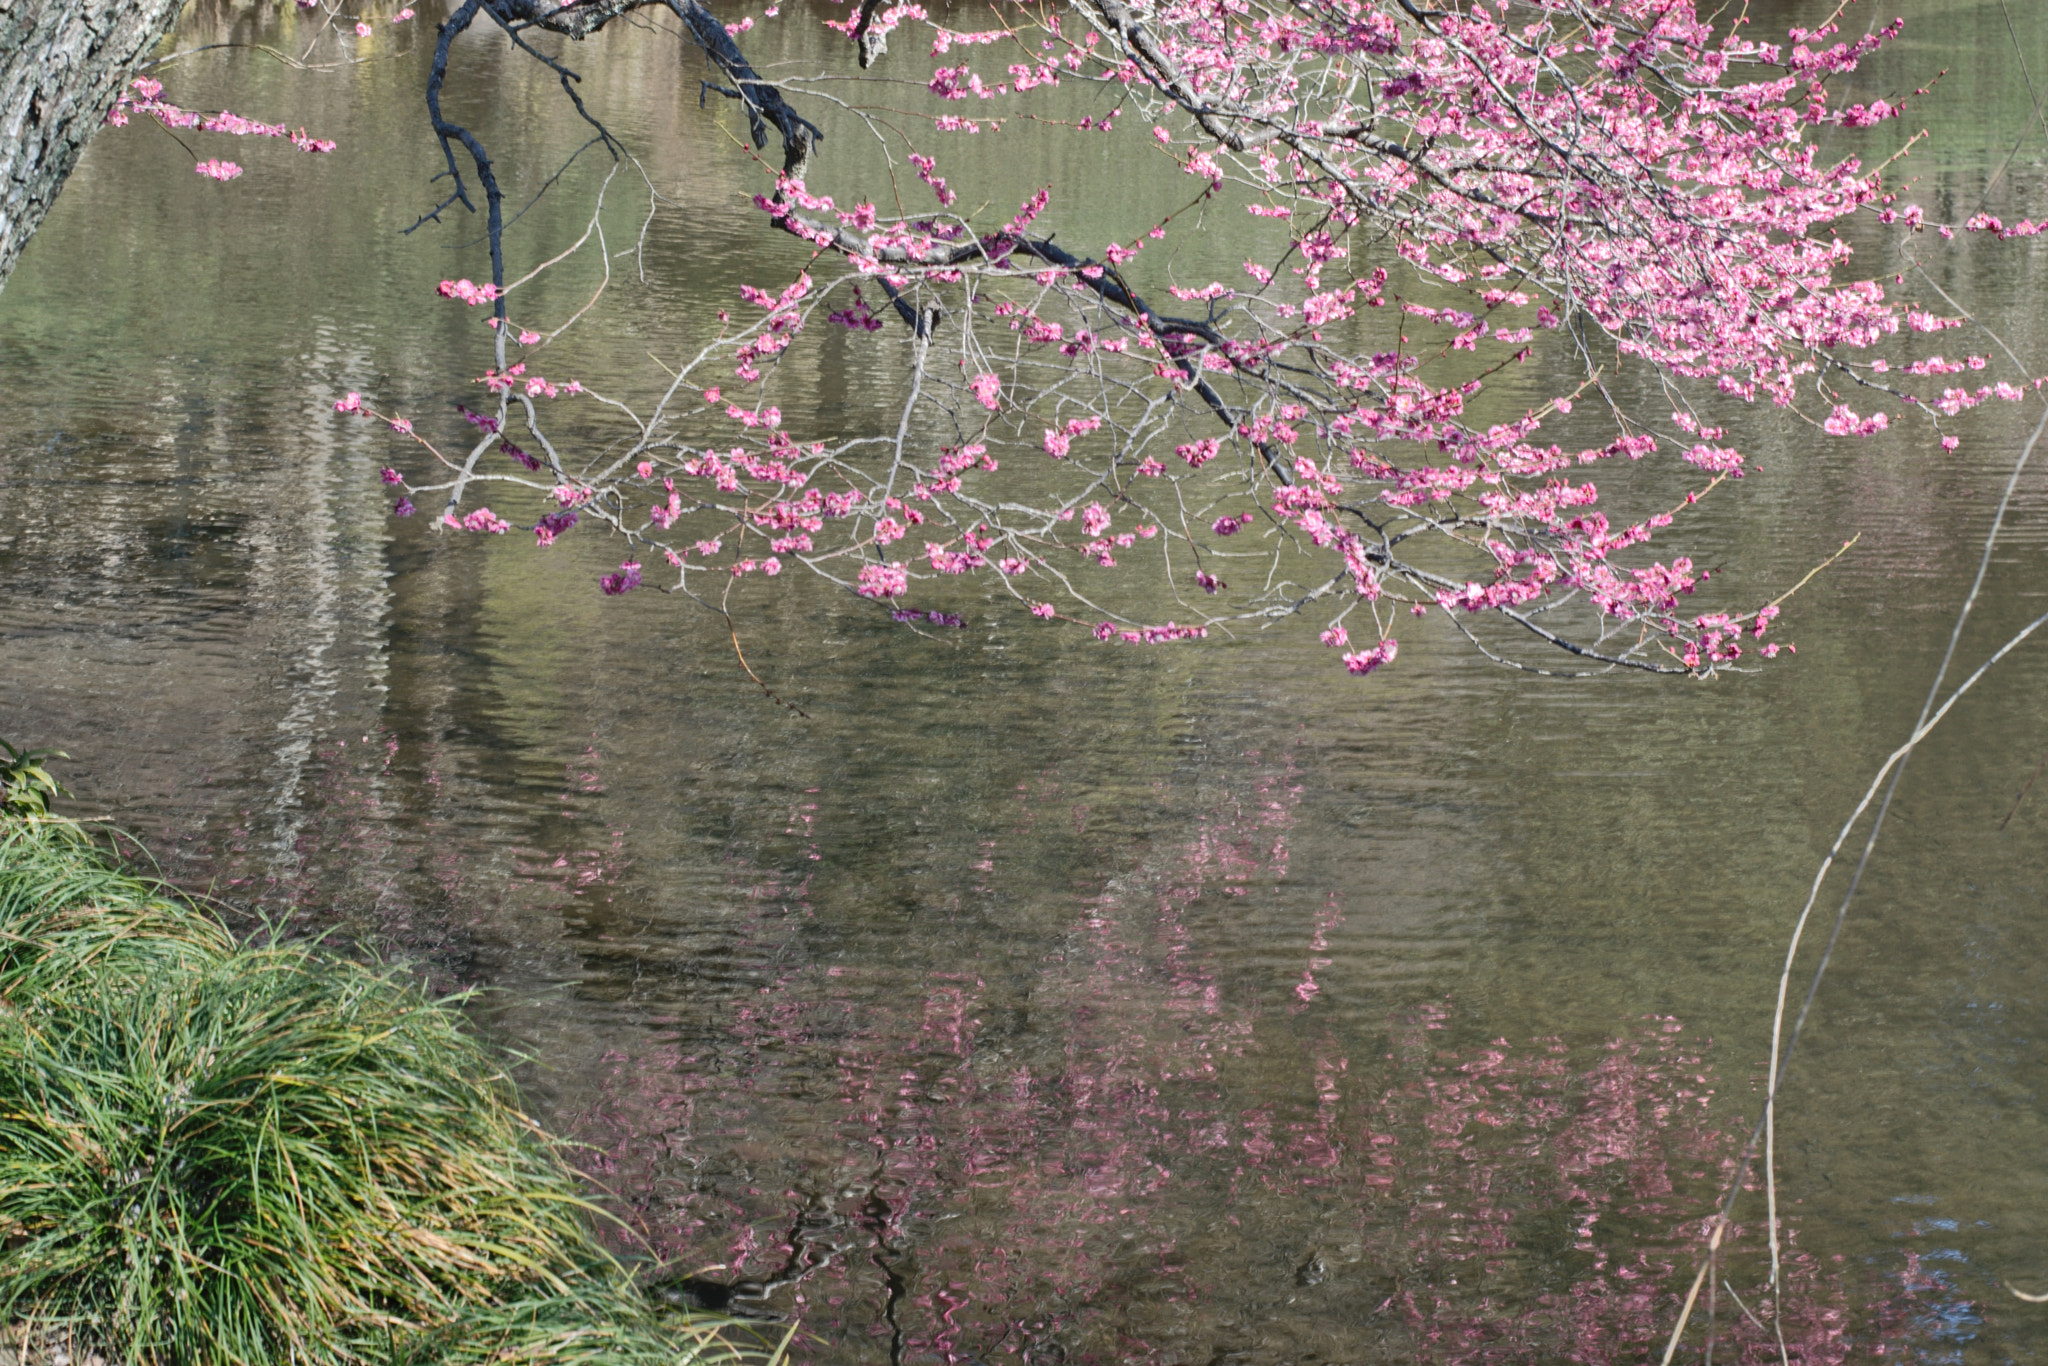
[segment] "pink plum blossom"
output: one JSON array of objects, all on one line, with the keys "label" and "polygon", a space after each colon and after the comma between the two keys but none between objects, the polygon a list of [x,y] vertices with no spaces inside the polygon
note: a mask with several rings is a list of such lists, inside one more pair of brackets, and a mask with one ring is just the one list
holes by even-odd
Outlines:
[{"label": "pink plum blossom", "polygon": [[1398,653],[1398,642],[1389,636],[1370,650],[1343,654],[1342,660],[1349,672],[1355,675],[1367,674],[1384,664],[1392,662]]},{"label": "pink plum blossom", "polygon": [[892,562],[885,565],[871,564],[862,566],[857,575],[857,591],[860,596],[881,599],[899,597],[908,590],[907,567],[903,562]]}]

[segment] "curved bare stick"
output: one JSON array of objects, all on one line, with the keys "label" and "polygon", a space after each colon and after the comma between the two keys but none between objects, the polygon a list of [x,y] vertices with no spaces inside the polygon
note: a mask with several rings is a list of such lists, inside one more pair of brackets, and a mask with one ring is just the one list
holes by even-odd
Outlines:
[{"label": "curved bare stick", "polygon": [[[1766,1144],[1766,1170],[1770,1167],[1775,1107],[1789,1061],[1802,1034],[1861,877],[1874,848],[1905,761],[1962,696],[1972,689],[1999,661],[2048,622],[2048,614],[2035,619],[2002,646],[1934,709],[1933,705],[1965,623],[1976,602],[2016,484],[2044,432],[2048,432],[2048,412],[2044,415],[2014,466],[1987,538],[1978,574],[1957,621],[1933,688],[1909,739],[1884,761],[1823,859],[1795,925],[1779,981],[1772,1033],[1772,1053],[1763,1113],[1744,1148],[1717,1219],[1717,1231],[1728,1219],[1761,1138]],[[1792,971],[1803,936],[1827,875],[1882,786],[1883,802],[1861,854],[1829,938],[1788,1039],[1784,1027]],[[1690,1314],[1693,1298],[1689,1295],[1663,1356],[1664,1366],[1669,1365]],[[1775,1198],[1771,1204],[1774,1286],[1778,1278]]]}]

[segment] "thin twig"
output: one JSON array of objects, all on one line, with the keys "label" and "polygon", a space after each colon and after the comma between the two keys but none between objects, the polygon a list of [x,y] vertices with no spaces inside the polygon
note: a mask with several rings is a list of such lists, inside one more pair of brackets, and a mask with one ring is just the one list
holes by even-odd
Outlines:
[{"label": "thin twig", "polygon": [[757,675],[746,660],[731,615],[726,613],[731,641],[740,666],[772,701],[806,720],[810,719],[807,713],[800,707],[782,698]]},{"label": "thin twig", "polygon": [[2001,832],[2005,829],[2032,787],[2048,766],[2048,751],[2044,751],[2042,759],[2016,797],[2011,807],[1998,827]]},{"label": "thin twig", "polygon": [[1737,1294],[1732,1285],[1724,1279],[1722,1283],[1741,1311],[1747,1318],[1761,1330],[1765,1328],[1764,1324],[1750,1311]]}]

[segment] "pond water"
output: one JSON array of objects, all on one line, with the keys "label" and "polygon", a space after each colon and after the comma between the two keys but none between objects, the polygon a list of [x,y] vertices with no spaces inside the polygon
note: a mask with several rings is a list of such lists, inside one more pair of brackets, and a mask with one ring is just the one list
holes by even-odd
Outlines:
[{"label": "pond water", "polygon": [[[329,158],[236,146],[251,173],[222,187],[148,125],[100,137],[0,298],[0,736],[69,749],[77,806],[139,834],[180,882],[409,963],[440,987],[475,986],[478,1024],[521,1055],[527,1095],[582,1154],[640,1251],[715,1280],[768,1283],[767,1308],[801,1318],[800,1361],[1241,1363],[1653,1359],[1693,1268],[1691,1249],[1757,1105],[1778,961],[1813,867],[1874,767],[1911,725],[2030,413],[1988,413],[1945,458],[1918,439],[1844,444],[1755,413],[1760,470],[1698,524],[1699,556],[1750,589],[1793,582],[1852,534],[1863,539],[1787,607],[1796,658],[1711,684],[1515,676],[1430,627],[1406,632],[1398,667],[1353,680],[1313,644],[1313,625],[1151,651],[1097,646],[988,601],[938,640],[813,584],[750,595],[736,613],[751,664],[802,716],[768,701],[736,666],[724,622],[659,594],[598,595],[618,546],[572,535],[550,551],[389,519],[376,479],[389,438],[330,412],[345,388],[444,423],[487,356],[474,313],[431,299],[435,280],[486,273],[470,224],[400,233],[437,195],[419,95],[425,31],[381,26],[355,68],[296,73],[246,47],[170,67],[169,98],[303,125],[342,144]],[[1983,685],[1913,764],[1790,1081],[1779,1138],[1792,1251],[1782,1325],[1800,1360],[2048,1361],[2048,1313],[2005,1292],[2048,1289],[2046,785],[2013,804],[2048,747],[2038,647]],[[555,369],[654,384],[738,281],[786,278],[796,259],[742,204],[755,185],[729,109],[698,109],[698,71],[660,25],[608,34],[574,52],[589,95],[672,201],[646,227],[646,285],[631,254]],[[1914,192],[1939,217],[2042,215],[2048,184],[2028,83],[2048,79],[2048,24],[1993,0],[1911,0],[1907,38],[1855,79],[1887,97],[1950,70],[1914,122],[1935,132]],[[579,139],[534,69],[478,42],[451,97],[499,149],[522,203]],[[1916,240],[1914,254],[2042,375],[2041,246]],[[961,171],[970,200],[1047,182],[1118,187],[1069,214],[1070,232],[1176,185],[1122,180],[1113,142],[1019,143]],[[2026,480],[1962,660],[1977,660],[2048,598],[2048,472]],[[794,422],[880,425],[902,393],[898,340],[828,350],[785,407]],[[1755,1199],[1717,1292],[1718,1360],[1769,1358]],[[601,172],[581,164],[524,219],[512,250],[530,264],[575,240]],[[190,12],[177,43],[304,44],[305,20],[266,7]],[[801,8],[754,44],[771,75],[825,52],[818,12]],[[563,314],[596,288],[588,256],[540,287]],[[1220,230],[1178,249],[1191,275],[1237,258]],[[645,189],[609,204],[612,249],[640,231]],[[1819,17],[1825,5],[1753,5],[1760,28]],[[828,176],[873,171],[857,147]],[[1889,272],[1901,243],[1864,243]]]}]

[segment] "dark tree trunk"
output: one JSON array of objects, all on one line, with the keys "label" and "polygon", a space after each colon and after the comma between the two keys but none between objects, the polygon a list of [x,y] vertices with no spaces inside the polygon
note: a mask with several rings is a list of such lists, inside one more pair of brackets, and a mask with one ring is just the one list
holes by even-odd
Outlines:
[{"label": "dark tree trunk", "polygon": [[175,22],[184,0],[0,0],[0,287],[52,203],[87,140],[98,130],[124,81]]}]

